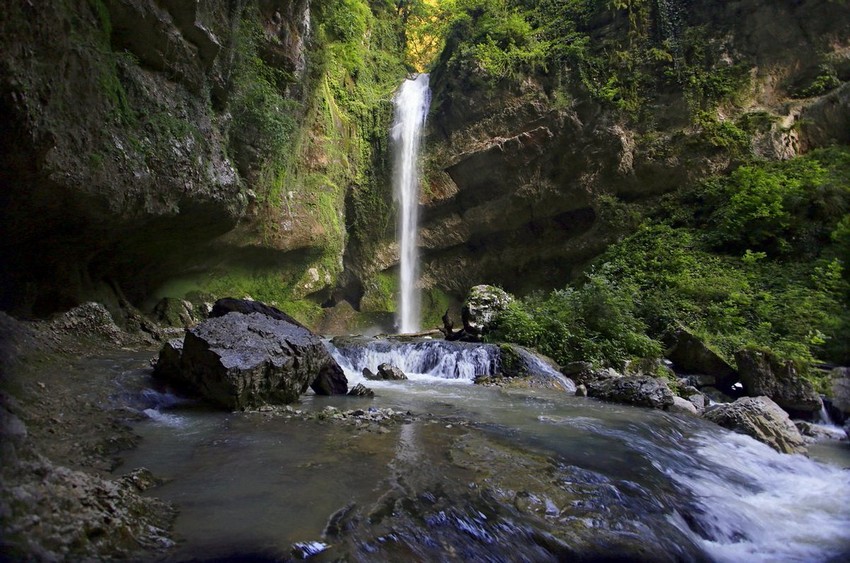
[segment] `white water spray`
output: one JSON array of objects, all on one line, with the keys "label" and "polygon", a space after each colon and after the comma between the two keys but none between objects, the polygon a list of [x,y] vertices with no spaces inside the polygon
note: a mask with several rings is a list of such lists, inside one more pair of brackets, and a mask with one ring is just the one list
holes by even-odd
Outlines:
[{"label": "white water spray", "polygon": [[419,331],[420,299],[416,286],[418,275],[418,257],[417,244],[418,222],[419,178],[418,157],[422,134],[430,102],[429,78],[428,74],[420,74],[413,80],[405,80],[394,99],[395,112],[391,135],[394,142],[394,192],[399,205],[398,238],[400,249],[400,299],[397,317],[398,329],[401,333],[411,333]]}]

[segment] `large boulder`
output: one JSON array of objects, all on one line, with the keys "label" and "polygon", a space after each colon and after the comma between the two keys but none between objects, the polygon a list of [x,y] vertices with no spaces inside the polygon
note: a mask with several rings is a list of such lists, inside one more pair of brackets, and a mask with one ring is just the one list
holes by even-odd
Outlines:
[{"label": "large boulder", "polygon": [[842,421],[850,417],[850,368],[846,367],[839,367],[831,371],[831,387],[833,396],[831,400],[833,408],[840,412],[843,416]]},{"label": "large boulder", "polygon": [[705,418],[725,428],[748,435],[762,442],[783,453],[806,453],[805,443],[799,431],[791,421],[787,413],[768,397],[761,396],[757,397],[742,397],[732,403],[712,405],[703,413]]},{"label": "large boulder", "polygon": [[624,377],[586,382],[588,396],[608,401],[660,409],[667,409],[674,405],[674,395],[663,379],[646,376],[639,376],[635,377]]},{"label": "large boulder", "polygon": [[728,393],[731,388],[738,380],[738,375],[735,369],[698,337],[683,327],[674,334],[674,342],[671,348],[665,354],[667,358],[673,362],[677,372],[699,375],[712,376],[716,387]]},{"label": "large boulder", "polygon": [[[223,316],[209,319],[186,333],[184,341],[179,370],[168,369],[167,358],[177,350],[164,352],[166,365],[156,371],[176,384],[187,387],[215,404],[232,409],[252,408],[268,404],[292,403],[316,380],[322,381],[322,374],[338,383],[341,369],[328,353],[321,339],[306,329],[288,322],[258,313],[247,314],[230,313]],[[336,383],[324,384],[317,392],[336,390]],[[166,348],[173,348],[174,344],[166,344]]]},{"label": "large boulder", "polygon": [[821,400],[811,383],[798,374],[793,361],[780,361],[770,353],[750,349],[737,352],[735,356],[745,394],[751,396],[767,396],[793,416],[810,416],[821,409]]},{"label": "large boulder", "polygon": [[289,315],[276,308],[261,302],[247,299],[224,298],[216,300],[209,314],[210,318],[220,317],[232,312],[236,312],[244,314],[259,313],[274,319],[286,321],[288,323],[306,329],[306,327]]},{"label": "large boulder", "polygon": [[462,309],[462,317],[465,333],[480,336],[486,334],[498,314],[506,308],[513,300],[512,296],[499,288],[487,285],[479,285],[472,288]]}]

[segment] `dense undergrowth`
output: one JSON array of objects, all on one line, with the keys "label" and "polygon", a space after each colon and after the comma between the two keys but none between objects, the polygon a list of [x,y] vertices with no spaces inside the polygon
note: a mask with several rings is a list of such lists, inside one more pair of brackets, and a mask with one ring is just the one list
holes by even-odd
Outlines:
[{"label": "dense undergrowth", "polygon": [[495,337],[534,346],[562,363],[577,359],[618,366],[631,358],[660,356],[664,348],[662,342],[680,325],[692,330],[732,363],[734,351],[747,347],[768,348],[784,357],[797,359],[809,364],[818,361],[846,363],[850,360],[850,263],[850,148],[830,148],[785,162],[757,163],[740,167],[730,176],[713,178],[665,197],[663,203],[651,211],[636,232],[608,248],[576,286],[516,301],[499,319]]}]

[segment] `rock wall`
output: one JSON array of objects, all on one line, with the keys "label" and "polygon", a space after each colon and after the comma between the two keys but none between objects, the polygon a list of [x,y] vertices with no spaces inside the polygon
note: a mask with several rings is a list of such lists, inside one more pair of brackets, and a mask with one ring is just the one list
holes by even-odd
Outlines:
[{"label": "rock wall", "polygon": [[[0,308],[20,316],[45,316],[89,300],[140,305],[157,296],[183,297],[188,288],[278,303],[304,301],[314,322],[322,304],[348,302],[360,311],[386,314],[392,311],[397,252],[387,156],[392,93],[405,74],[399,18],[393,5],[361,1],[249,0],[190,3],[167,0],[63,0],[54,3],[17,2],[0,13],[0,242]],[[577,25],[594,63],[609,69],[608,84],[635,78],[640,95],[631,99],[589,82],[579,59],[497,76],[464,55],[464,37],[451,37],[432,74],[433,90],[420,239],[426,307],[443,314],[452,296],[460,300],[473,285],[491,282],[517,294],[540,288],[562,287],[612,242],[630,232],[662,195],[711,174],[726,172],[747,157],[782,159],[829,143],[850,143],[850,8],[844,3],[819,0],[796,2],[679,0],[628,4],[645,8],[645,19],[635,28],[633,14],[600,1]],[[702,103],[719,76],[736,78],[736,90]],[[613,54],[644,53],[650,48],[660,56],[625,69]]]},{"label": "rock wall", "polygon": [[[62,0],[58,2],[13,2],[0,13],[0,212],[1,309],[26,317],[50,315],[89,299],[142,305],[172,279],[223,279],[217,286],[221,291],[246,293],[259,284],[283,288],[280,293],[295,300],[313,294],[324,300],[343,270],[345,195],[360,170],[355,166],[374,149],[361,147],[361,122],[379,121],[366,103],[353,118],[338,97],[350,87],[354,66],[336,64],[348,42],[367,50],[368,34],[342,39],[333,18],[339,18],[340,3],[281,0],[192,2],[141,0]],[[233,277],[250,277],[260,270],[265,277],[245,289]],[[377,17],[366,8],[358,16],[371,25]],[[402,73],[392,66],[387,80],[395,84]]]}]

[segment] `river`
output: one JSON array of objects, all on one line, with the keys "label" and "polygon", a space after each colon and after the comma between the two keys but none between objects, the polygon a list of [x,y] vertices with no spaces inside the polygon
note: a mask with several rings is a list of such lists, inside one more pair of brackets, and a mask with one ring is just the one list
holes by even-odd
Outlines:
[{"label": "river", "polygon": [[[178,504],[180,511],[175,530],[179,544],[168,560],[283,560],[310,557],[316,561],[554,561],[558,560],[733,561],[841,561],[850,553],[850,461],[846,442],[820,447],[818,459],[780,454],[746,436],[734,434],[698,418],[602,402],[555,391],[507,391],[473,385],[467,377],[449,378],[420,374],[404,382],[367,382],[376,392],[375,399],[307,396],[291,410],[249,413],[214,412],[153,388],[148,370],[130,369],[121,374],[124,380],[142,382],[135,405],[149,416],[134,428],[143,438],[139,447],[127,453],[121,472],[145,466],[168,482],[150,493]],[[357,366],[341,358],[352,384],[361,380]],[[362,410],[362,416],[342,415],[351,410]]]}]

